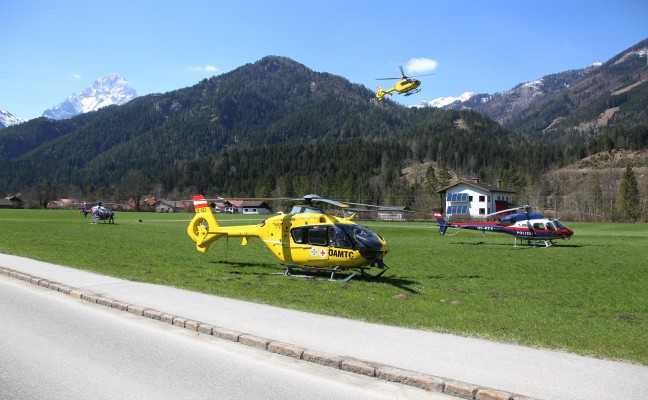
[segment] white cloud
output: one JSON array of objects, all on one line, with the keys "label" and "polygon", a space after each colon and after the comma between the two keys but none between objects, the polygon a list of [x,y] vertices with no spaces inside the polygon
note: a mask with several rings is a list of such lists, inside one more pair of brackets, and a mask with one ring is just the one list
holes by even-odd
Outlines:
[{"label": "white cloud", "polygon": [[72,78],[77,79],[81,79],[81,75],[77,73],[73,73],[71,76]]},{"label": "white cloud", "polygon": [[210,73],[219,71],[220,70],[216,67],[212,65],[205,65],[207,66],[195,67],[191,67],[187,68],[191,71],[196,72],[206,72]]},{"label": "white cloud", "polygon": [[436,60],[425,58],[412,58],[406,63],[405,68],[409,74],[417,74],[428,73],[432,72],[437,69],[438,63]]}]

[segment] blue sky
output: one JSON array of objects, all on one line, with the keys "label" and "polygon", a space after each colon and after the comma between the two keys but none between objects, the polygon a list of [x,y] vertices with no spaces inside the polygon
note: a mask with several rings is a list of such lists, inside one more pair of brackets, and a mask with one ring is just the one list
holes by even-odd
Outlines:
[{"label": "blue sky", "polygon": [[287,56],[316,71],[335,74],[373,90],[378,84],[387,85],[375,78],[399,76],[398,67],[415,59],[436,67],[433,76],[424,77],[421,93],[409,97],[395,96],[394,100],[407,105],[440,97],[457,96],[465,92],[490,93],[505,91],[520,83],[535,80],[544,75],[587,66],[595,62],[603,62],[648,37],[648,2],[641,0],[544,1],[418,0],[411,1],[355,0],[300,1],[134,0],[89,1],[1,0],[0,5],[0,31],[2,58],[0,65],[0,107],[20,118],[35,118],[73,93],[79,93],[101,76],[114,72],[127,79],[140,95],[164,92],[194,85],[205,78],[227,72],[268,55]]}]

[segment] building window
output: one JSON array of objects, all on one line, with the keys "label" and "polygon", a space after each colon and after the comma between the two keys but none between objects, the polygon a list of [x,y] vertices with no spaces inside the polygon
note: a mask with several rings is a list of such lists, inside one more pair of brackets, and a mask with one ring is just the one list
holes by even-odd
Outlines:
[{"label": "building window", "polygon": [[485,196],[481,195],[479,197],[479,202],[484,202],[485,200]]},{"label": "building window", "polygon": [[479,215],[485,215],[485,209],[483,208],[479,208]]},{"label": "building window", "polygon": [[471,202],[472,204],[473,200],[473,196],[469,196],[468,200],[469,198],[469,202]]}]

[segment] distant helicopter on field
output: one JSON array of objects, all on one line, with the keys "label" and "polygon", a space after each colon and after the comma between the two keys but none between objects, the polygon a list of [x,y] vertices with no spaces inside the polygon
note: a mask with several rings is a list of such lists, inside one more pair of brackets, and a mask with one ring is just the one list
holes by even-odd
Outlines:
[{"label": "distant helicopter on field", "polygon": [[104,207],[102,202],[98,202],[96,205],[89,209],[88,208],[86,202],[81,212],[85,218],[90,213],[92,217],[91,222],[92,224],[103,223],[114,224],[115,215],[114,211],[111,210]]},{"label": "distant helicopter on field", "polygon": [[335,280],[335,273],[352,271],[350,275],[339,281],[348,281],[359,271],[364,275],[367,269],[374,267],[382,270],[373,277],[380,277],[387,269],[383,259],[390,249],[385,239],[368,228],[353,221],[355,213],[348,217],[335,217],[327,214],[314,203],[325,203],[348,210],[351,204],[322,198],[313,194],[298,199],[282,199],[302,202],[293,208],[289,214],[282,214],[271,217],[256,225],[232,226],[220,226],[206,198],[201,195],[192,197],[196,214],[187,228],[188,235],[195,242],[197,251],[206,252],[213,241],[226,237],[242,237],[242,245],[245,246],[250,238],[258,237],[286,268],[285,275],[290,275],[295,268],[304,271],[324,271],[331,274],[329,280]]},{"label": "distant helicopter on field", "polygon": [[398,80],[393,87],[387,90],[383,90],[381,86],[377,87],[376,97],[380,102],[385,95],[389,94],[391,96],[394,91],[405,96],[409,96],[414,94],[420,92],[421,81],[417,79],[414,79],[414,77],[426,76],[433,74],[428,74],[409,77],[405,75],[402,66],[398,66],[401,72],[402,78],[378,78],[378,80]]},{"label": "distant helicopter on field", "polygon": [[520,239],[521,244],[525,240],[529,243],[533,242],[535,246],[539,242],[543,243],[546,248],[554,244],[553,240],[560,239],[569,240],[574,233],[573,230],[568,227],[557,219],[552,218],[548,218],[536,213],[531,213],[531,206],[524,206],[503,210],[487,215],[487,218],[499,215],[508,214],[495,221],[471,222],[450,222],[445,220],[438,209],[433,209],[435,217],[440,225],[439,232],[443,236],[448,228],[454,228],[496,232],[509,234],[515,236],[514,247],[517,246],[517,240]]}]

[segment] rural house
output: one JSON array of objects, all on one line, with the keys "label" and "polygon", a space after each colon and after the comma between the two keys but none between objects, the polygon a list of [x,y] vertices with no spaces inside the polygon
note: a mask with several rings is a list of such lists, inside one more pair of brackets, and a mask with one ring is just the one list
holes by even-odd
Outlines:
[{"label": "rural house", "polygon": [[379,220],[386,221],[403,221],[407,219],[406,214],[412,210],[408,207],[399,207],[395,206],[393,207],[380,207],[377,212]]},{"label": "rural house", "polygon": [[469,181],[463,180],[437,191],[440,195],[444,196],[446,204],[445,210],[445,214],[449,217],[453,215],[459,215],[480,218],[484,218],[488,214],[514,207],[516,207],[511,203],[513,194],[517,193],[513,190],[500,187],[498,180],[495,185],[479,182],[476,178]]},{"label": "rural house", "polygon": [[225,201],[223,204],[225,213],[231,213],[235,214],[239,213],[244,214],[270,214],[270,206],[264,201],[242,200],[233,200],[231,201]]}]

